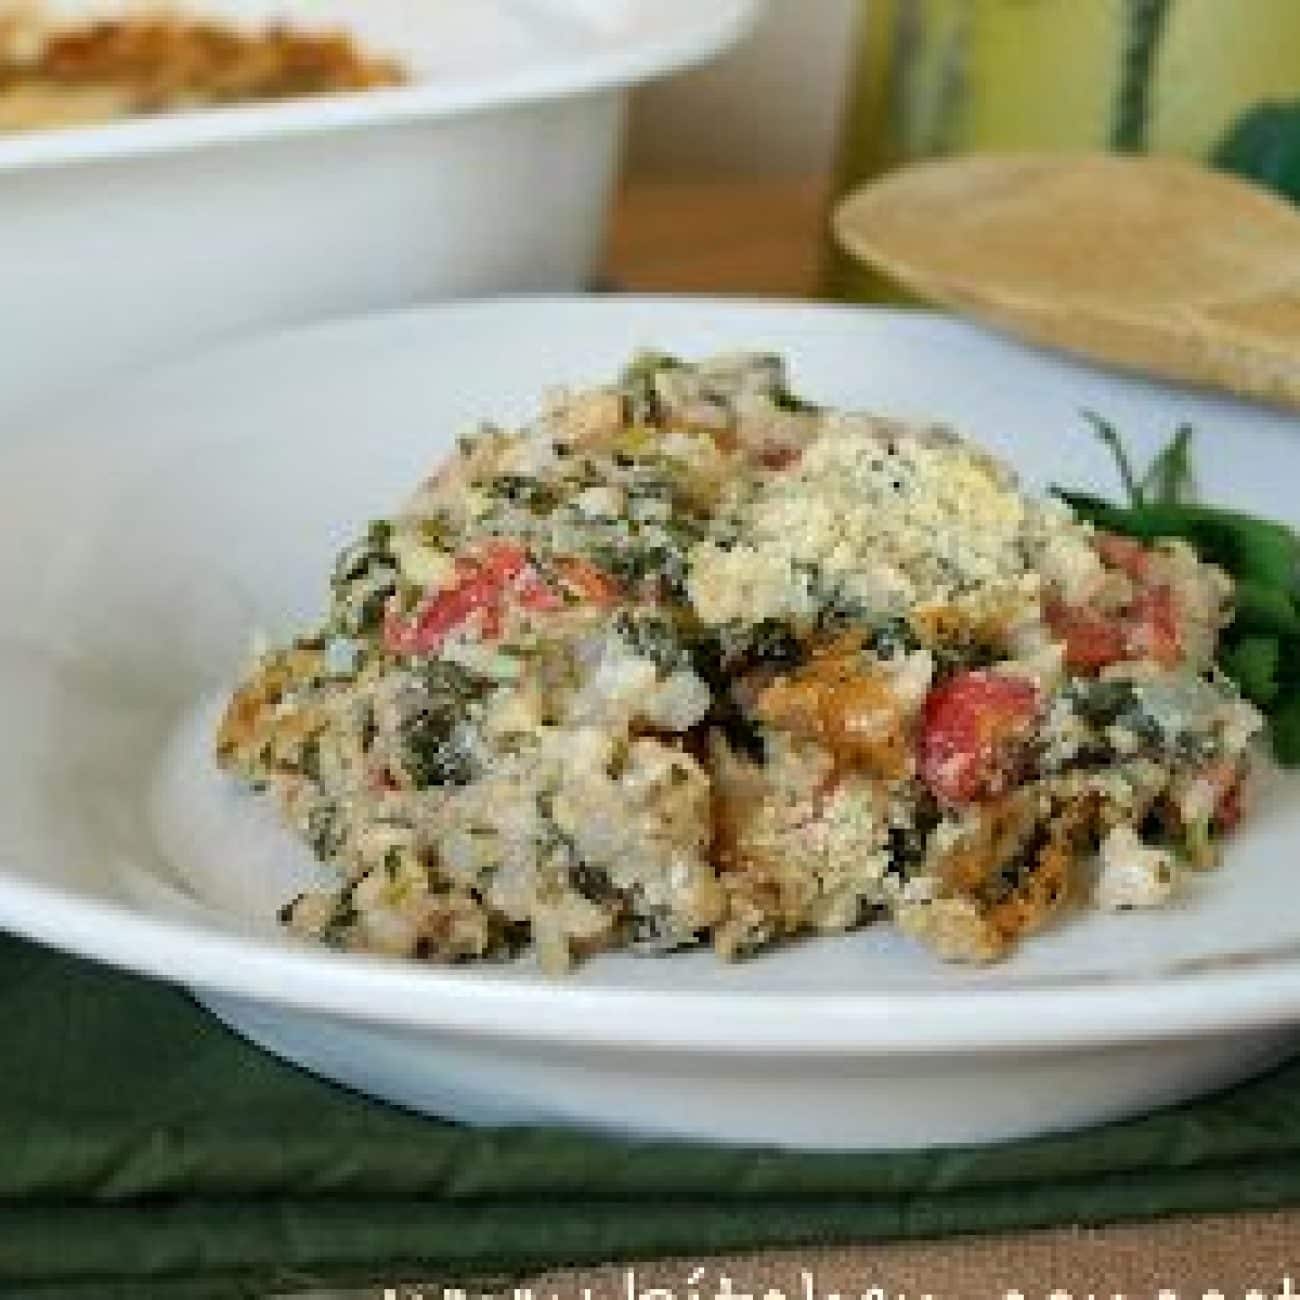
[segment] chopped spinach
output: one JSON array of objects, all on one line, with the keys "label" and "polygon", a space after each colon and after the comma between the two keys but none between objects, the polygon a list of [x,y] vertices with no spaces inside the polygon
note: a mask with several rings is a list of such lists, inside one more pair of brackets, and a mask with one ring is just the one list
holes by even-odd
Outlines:
[{"label": "chopped spinach", "polygon": [[620,387],[624,393],[627,417],[631,424],[655,424],[662,418],[663,412],[656,381],[661,372],[683,369],[685,363],[672,355],[654,351],[647,351],[638,355],[624,369],[620,377]]},{"label": "chopped spinach", "polygon": [[1107,730],[1113,726],[1127,732],[1137,740],[1137,755],[1193,766],[1203,763],[1216,756],[1220,743],[1211,731],[1169,723],[1170,709],[1153,707],[1141,684],[1121,679],[1081,679],[1071,681],[1063,692],[1071,710],[1092,729],[1092,735],[1078,747],[1066,766],[1072,768],[1093,768],[1113,762],[1120,756]]},{"label": "chopped spinach", "polygon": [[475,674],[465,667],[452,661],[434,659],[421,665],[416,674],[416,679],[423,690],[438,701],[466,707],[484,696],[493,683]]},{"label": "chopped spinach", "polygon": [[1071,682],[1065,692],[1073,711],[1086,722],[1097,727],[1105,727],[1119,722],[1122,718],[1135,716],[1140,713],[1137,689],[1132,681],[1121,679],[1112,680],[1079,678]]},{"label": "chopped spinach", "polygon": [[318,735],[313,735],[303,742],[299,750],[297,767],[299,772],[313,782],[319,782],[321,774],[320,765],[320,740]]},{"label": "chopped spinach", "polygon": [[569,883],[578,894],[589,901],[599,904],[606,904],[618,898],[618,892],[612,883],[608,870],[579,860],[569,868],[568,875]]},{"label": "chopped spinach", "polygon": [[410,703],[399,725],[400,765],[417,790],[440,785],[464,785],[473,780],[478,772],[477,762],[470,749],[466,726],[474,705],[485,694],[489,684],[455,663],[434,659],[421,667],[416,677],[421,690]]},{"label": "chopped spinach", "polygon": [[375,567],[397,567],[391,550],[392,524],[385,520],[376,520],[371,523],[363,536],[345,547],[339,554],[334,571],[335,584],[349,583],[367,575]]},{"label": "chopped spinach", "polygon": [[482,488],[489,497],[506,501],[523,506],[536,514],[550,514],[559,503],[559,494],[555,485],[536,477],[520,474],[501,474],[488,481]]},{"label": "chopped spinach", "polygon": [[687,642],[677,621],[663,611],[651,610],[623,610],[617,617],[615,626],[619,636],[636,654],[651,661],[665,675],[690,666],[691,658]]},{"label": "chopped spinach", "polygon": [[477,765],[460,732],[460,718],[433,707],[421,709],[405,718],[400,725],[400,764],[416,789],[425,789],[435,786],[468,784],[477,774]]},{"label": "chopped spinach", "polygon": [[353,899],[353,887],[349,885],[339,897],[319,936],[322,942],[335,947],[342,946],[360,918]]},{"label": "chopped spinach", "polygon": [[697,946],[705,939],[704,932],[683,932],[672,927],[670,914],[658,908],[634,911],[627,926],[631,945],[639,955],[663,955]]},{"label": "chopped spinach", "polygon": [[755,666],[748,658],[749,648],[746,629],[701,629],[690,641],[691,668],[710,690],[711,704],[704,725],[721,734],[732,750],[759,764],[766,762],[766,745],[761,728],[741,709],[732,692],[733,679],[738,673],[738,665]]},{"label": "chopped spinach", "polygon": [[343,549],[336,562],[330,584],[332,593],[331,626],[347,636],[373,631],[381,622],[387,603],[396,590],[398,574],[397,562],[391,550],[392,526],[388,521],[379,520],[372,523],[363,537]]},{"label": "chopped spinach", "polygon": [[904,617],[896,616],[875,624],[868,632],[863,646],[882,659],[900,658],[919,649],[921,644],[914,628]]},{"label": "chopped spinach", "polygon": [[798,667],[806,658],[806,647],[797,628],[791,622],[770,618],[751,625],[738,623],[717,629],[700,629],[692,643],[692,659],[697,674],[716,691],[726,690],[731,678],[762,668],[777,669]]},{"label": "chopped spinach", "polygon": [[927,794],[919,798],[911,826],[892,826],[888,832],[887,842],[888,862],[885,872],[905,882],[925,860],[931,836],[941,821],[941,815],[936,801]]},{"label": "chopped spinach", "polygon": [[292,923],[296,908],[306,895],[300,892],[276,910],[277,919],[281,925],[288,926]]},{"label": "chopped spinach", "polygon": [[338,805],[330,801],[321,801],[313,804],[308,814],[306,828],[306,838],[317,858],[327,863],[336,859],[345,842],[346,834]]},{"label": "chopped spinach", "polygon": [[800,664],[805,657],[803,645],[789,624],[773,619],[766,619],[751,627],[744,658],[747,664],[754,667],[794,667]]},{"label": "chopped spinach", "polygon": [[815,414],[822,408],[796,395],[784,386],[779,386],[770,395],[770,399],[777,408],[787,412],[801,414]]},{"label": "chopped spinach", "polygon": [[674,599],[681,599],[685,594],[688,568],[683,550],[664,541],[629,540],[599,544],[590,548],[589,557],[598,567],[615,578],[623,587],[633,587],[645,581],[657,581],[663,584],[668,595]]}]

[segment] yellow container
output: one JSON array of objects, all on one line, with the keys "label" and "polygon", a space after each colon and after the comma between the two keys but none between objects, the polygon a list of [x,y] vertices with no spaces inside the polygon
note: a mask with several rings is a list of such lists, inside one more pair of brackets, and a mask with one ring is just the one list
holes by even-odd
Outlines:
[{"label": "yellow container", "polygon": [[[1300,0],[863,0],[857,65],[842,137],[837,193],[904,161],[948,153],[1008,149],[1098,149],[1151,150],[1205,158],[1243,114],[1263,103],[1300,98]],[[890,288],[832,251],[827,263],[829,291],[841,296],[871,299],[895,297]]]}]

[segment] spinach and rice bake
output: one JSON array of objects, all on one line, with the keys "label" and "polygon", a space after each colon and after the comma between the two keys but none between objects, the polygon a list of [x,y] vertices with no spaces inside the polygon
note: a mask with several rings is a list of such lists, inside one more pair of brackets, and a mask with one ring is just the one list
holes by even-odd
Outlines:
[{"label": "spinach and rice bake", "polygon": [[833,934],[885,920],[948,960],[988,962],[1068,906],[1136,907],[1164,903],[1185,871],[1213,865],[1221,836],[1239,821],[1250,742],[1263,720],[1215,664],[1217,637],[1232,617],[1232,580],[1176,539],[1148,545],[1095,530],[1060,503],[1026,497],[1004,465],[946,429],[815,407],[793,396],[780,358],[755,353],[688,362],[645,353],[611,386],[549,393],[530,428],[476,430],[393,517],[374,522],[336,560],[323,625],[261,655],[228,704],[216,742],[221,767],[277,800],[288,822],[338,875],[335,887],[286,901],[281,918],[292,930],[339,947],[447,962],[534,954],[546,970],[612,948],[664,953],[706,944],[730,958],[800,935]]},{"label": "spinach and rice bake", "polygon": [[76,23],[57,21],[40,6],[0,2],[0,133],[101,124],[130,117],[332,93],[363,91],[400,85],[409,77],[393,60],[368,56],[344,31],[299,31],[276,23],[259,30],[162,11],[140,12]]}]

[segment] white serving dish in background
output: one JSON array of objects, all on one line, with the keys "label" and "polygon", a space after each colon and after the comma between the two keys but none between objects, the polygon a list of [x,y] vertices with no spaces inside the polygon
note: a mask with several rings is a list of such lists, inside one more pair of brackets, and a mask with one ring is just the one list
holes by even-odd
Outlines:
[{"label": "white serving dish in background", "polygon": [[[304,29],[345,27],[366,51],[399,58],[416,79],[402,88],[130,119],[102,126],[0,135],[0,419],[126,366],[163,358],[241,330],[447,297],[584,287],[596,271],[629,86],[717,54],[746,30],[761,0],[212,0],[179,0],[181,12],[258,25],[277,18]],[[45,8],[56,21],[129,12],[126,0],[53,0]]]},{"label": "white serving dish in background", "polygon": [[17,612],[0,629],[0,928],[183,985],[242,1034],[322,1075],[413,1108],[477,1123],[560,1123],[664,1137],[844,1150],[992,1141],[1126,1116],[1234,1081],[1297,1048],[1300,1022],[1300,775],[1261,771],[1251,811],[1216,872],[1198,874],[1170,907],[1126,915],[1080,912],[1030,939],[1007,962],[982,970],[946,966],[887,927],[787,946],[731,966],[704,950],[658,960],[619,953],[596,957],[563,979],[546,979],[529,963],[448,969],[326,950],[289,939],[273,917],[317,868],[268,803],[238,791],[211,762],[211,723],[258,626],[280,640],[320,615],[332,557],[363,521],[388,512],[476,420],[521,421],[548,384],[603,380],[640,344],[692,355],[747,346],[788,354],[796,390],[820,402],[953,422],[1014,464],[1036,490],[1053,480],[1110,492],[1115,471],[1079,413],[1092,407],[1115,421],[1143,462],[1182,419],[1195,424],[1198,478],[1212,499],[1300,524],[1295,492],[1296,428],[1291,415],[1112,375],[1030,350],[929,312],[614,296],[447,304],[285,333],[217,352],[83,401],[0,440],[0,608]]}]

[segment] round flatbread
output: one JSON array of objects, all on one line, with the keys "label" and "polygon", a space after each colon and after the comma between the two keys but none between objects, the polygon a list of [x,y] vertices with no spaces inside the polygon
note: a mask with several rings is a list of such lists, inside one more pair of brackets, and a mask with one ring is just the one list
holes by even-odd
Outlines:
[{"label": "round flatbread", "polygon": [[925,299],[956,308],[1032,341],[1079,353],[1116,366],[1300,407],[1300,214],[1287,202],[1254,185],[1180,159],[1115,155],[985,154],[920,163],[890,173],[850,195],[833,214],[835,235],[846,250]]}]

